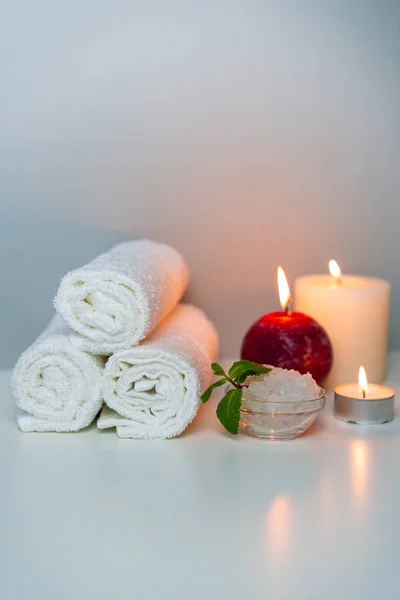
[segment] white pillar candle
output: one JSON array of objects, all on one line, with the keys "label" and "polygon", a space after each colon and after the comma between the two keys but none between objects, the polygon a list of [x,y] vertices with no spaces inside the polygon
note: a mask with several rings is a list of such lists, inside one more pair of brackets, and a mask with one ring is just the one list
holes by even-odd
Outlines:
[{"label": "white pillar candle", "polygon": [[333,367],[325,385],[328,390],[339,384],[352,381],[360,363],[365,364],[371,382],[380,383],[386,378],[388,331],[390,296],[390,285],[387,281],[370,277],[343,275],[333,264],[331,271],[336,275],[311,275],[297,278],[295,282],[295,300],[296,310],[312,317],[328,332],[333,348]]}]

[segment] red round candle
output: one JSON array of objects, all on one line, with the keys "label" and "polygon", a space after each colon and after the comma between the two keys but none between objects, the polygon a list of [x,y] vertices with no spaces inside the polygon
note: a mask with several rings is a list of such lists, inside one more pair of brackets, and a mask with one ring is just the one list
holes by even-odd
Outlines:
[{"label": "red round candle", "polygon": [[318,384],[322,385],[330,371],[333,359],[331,343],[325,330],[313,318],[298,312],[286,312],[280,311],[267,314],[256,321],[248,331],[242,344],[241,357],[258,363],[289,369],[293,369],[303,374],[309,372]]}]

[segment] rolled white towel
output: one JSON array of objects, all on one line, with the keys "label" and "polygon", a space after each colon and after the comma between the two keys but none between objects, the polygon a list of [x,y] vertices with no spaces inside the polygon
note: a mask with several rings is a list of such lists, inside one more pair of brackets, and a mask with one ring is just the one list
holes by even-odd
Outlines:
[{"label": "rolled white towel", "polygon": [[145,338],[177,304],[185,291],[188,281],[188,269],[181,255],[169,246],[147,240],[138,240],[122,243],[96,258],[87,265],[70,272],[62,279],[55,300],[55,308],[78,335],[73,342],[76,346],[96,354],[108,355],[117,350],[135,345]]},{"label": "rolled white towel", "polygon": [[156,330],[145,342],[138,346],[116,353],[109,359],[103,374],[102,389],[104,399],[108,407],[104,406],[97,425],[100,429],[116,427],[118,436],[124,438],[169,438],[179,435],[193,419],[199,407],[201,393],[209,384],[212,374],[210,365],[216,359],[218,351],[218,337],[214,327],[202,311],[194,306],[181,304],[175,310]]},{"label": "rolled white towel", "polygon": [[81,430],[92,422],[102,406],[101,377],[105,360],[75,348],[69,338],[69,328],[59,315],[56,315],[41,335],[22,355],[15,366],[12,376],[12,385],[18,408],[23,409],[17,413],[17,419],[20,429],[24,432],[40,432],[51,431],[64,432]]}]

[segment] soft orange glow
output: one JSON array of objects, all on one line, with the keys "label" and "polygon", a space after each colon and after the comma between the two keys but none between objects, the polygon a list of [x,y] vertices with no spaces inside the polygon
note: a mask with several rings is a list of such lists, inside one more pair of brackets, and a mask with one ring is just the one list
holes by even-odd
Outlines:
[{"label": "soft orange glow", "polygon": [[340,268],[338,264],[335,260],[331,259],[329,262],[329,268],[330,274],[334,277],[337,282],[341,282],[342,273]]},{"label": "soft orange glow", "polygon": [[363,440],[357,439],[350,442],[350,460],[351,482],[352,495],[355,503],[359,511],[365,507],[368,498],[369,470],[370,469],[368,451],[368,444]]},{"label": "soft orange glow", "polygon": [[275,568],[280,565],[287,564],[287,559],[293,540],[293,521],[292,514],[293,508],[292,503],[289,497],[283,494],[280,494],[274,498],[271,504],[266,517],[266,540],[269,559]]},{"label": "soft orange glow", "polygon": [[291,298],[290,289],[286,277],[285,272],[280,265],[277,270],[278,286],[279,293],[280,303],[283,309],[286,310],[292,300]]},{"label": "soft orange glow", "polygon": [[361,366],[359,370],[359,387],[360,391],[364,397],[365,397],[368,391],[368,383],[366,374],[365,370],[363,366]]}]

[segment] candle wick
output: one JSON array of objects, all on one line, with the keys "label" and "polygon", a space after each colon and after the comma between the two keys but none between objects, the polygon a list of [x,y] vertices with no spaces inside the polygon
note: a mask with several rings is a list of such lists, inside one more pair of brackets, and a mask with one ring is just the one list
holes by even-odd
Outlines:
[{"label": "candle wick", "polygon": [[337,283],[340,287],[343,283],[342,275],[339,275],[337,278]]},{"label": "candle wick", "polygon": [[361,390],[362,394],[362,398],[365,399],[366,397],[366,393],[365,389],[363,389]]},{"label": "candle wick", "polygon": [[292,313],[292,308],[291,306],[293,302],[293,300],[290,296],[287,303],[287,304],[285,308],[285,312],[289,317]]}]

